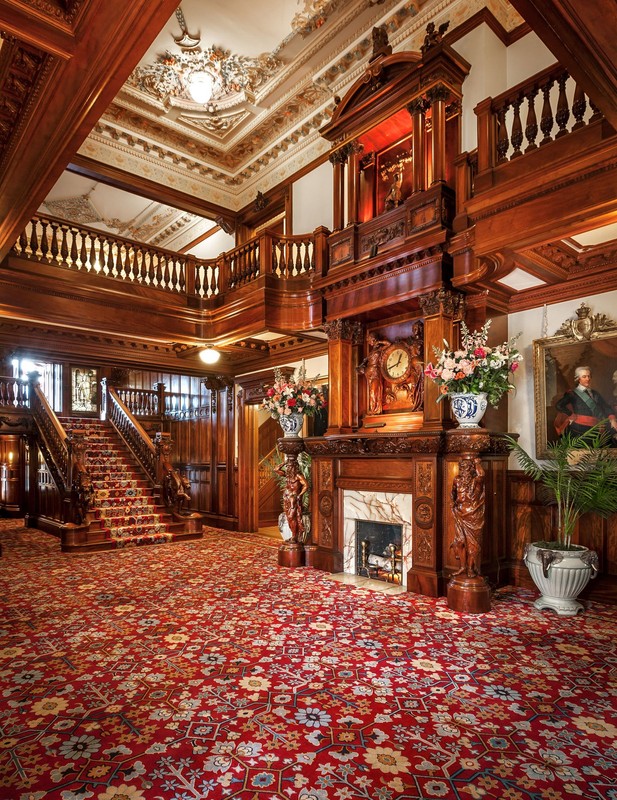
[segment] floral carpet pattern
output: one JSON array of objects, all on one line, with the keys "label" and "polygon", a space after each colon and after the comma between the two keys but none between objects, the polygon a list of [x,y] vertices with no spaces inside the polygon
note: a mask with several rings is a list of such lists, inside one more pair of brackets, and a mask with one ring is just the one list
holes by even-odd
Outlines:
[{"label": "floral carpet pattern", "polygon": [[315,569],[284,569],[277,566],[276,543],[263,537],[205,529],[203,541],[74,556],[62,554],[54,537],[6,521],[0,527],[3,555],[0,561],[0,800],[210,800],[411,800],[496,798],[510,800],[617,799],[617,608],[591,603],[579,618],[561,618],[533,609],[534,592],[510,589],[497,592],[488,615],[451,613],[445,601],[408,594],[392,596],[340,584]]}]

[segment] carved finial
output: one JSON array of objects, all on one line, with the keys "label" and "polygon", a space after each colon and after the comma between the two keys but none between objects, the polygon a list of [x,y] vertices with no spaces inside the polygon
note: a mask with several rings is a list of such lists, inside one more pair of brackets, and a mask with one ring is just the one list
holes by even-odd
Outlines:
[{"label": "carved finial", "polygon": [[372,35],[373,51],[370,60],[371,61],[382,55],[386,56],[392,54],[392,48],[389,44],[387,30],[385,25],[380,25],[382,26],[372,28]]},{"label": "carved finial", "polygon": [[258,191],[254,203],[254,210],[259,211],[264,209],[270,204],[270,200],[264,196],[264,194],[260,191]]},{"label": "carved finial", "polygon": [[423,56],[430,49],[441,42],[445,33],[449,26],[449,20],[439,25],[437,29],[434,22],[427,23],[425,39],[421,49]]}]

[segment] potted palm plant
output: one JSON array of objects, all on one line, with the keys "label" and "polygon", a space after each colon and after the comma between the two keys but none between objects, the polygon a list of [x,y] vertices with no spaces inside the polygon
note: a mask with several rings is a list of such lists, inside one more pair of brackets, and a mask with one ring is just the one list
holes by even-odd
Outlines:
[{"label": "potted palm plant", "polygon": [[582,434],[574,435],[567,431],[557,440],[547,445],[547,458],[539,464],[512,437],[507,437],[509,445],[524,472],[544,487],[546,502],[557,506],[556,540],[529,543],[525,551],[524,560],[541,596],[534,604],[537,609],[549,608],[564,616],[573,616],[585,608],[576,598],[598,571],[598,558],[595,552],[572,542],[576,524],[582,514],[590,512],[606,517],[617,511],[617,452],[610,448],[604,424],[599,423]]}]

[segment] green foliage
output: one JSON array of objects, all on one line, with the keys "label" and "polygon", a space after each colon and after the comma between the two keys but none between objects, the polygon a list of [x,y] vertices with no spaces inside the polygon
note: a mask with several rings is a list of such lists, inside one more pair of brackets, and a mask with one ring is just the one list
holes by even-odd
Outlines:
[{"label": "green foliage", "polygon": [[572,543],[572,537],[578,517],[590,511],[605,517],[617,512],[617,451],[607,447],[607,435],[603,421],[577,437],[567,431],[557,440],[547,445],[547,458],[538,464],[512,437],[505,437],[511,449],[516,456],[522,470],[529,476],[547,488],[549,501],[557,505],[558,518],[557,525],[558,538],[555,549],[576,550]]}]

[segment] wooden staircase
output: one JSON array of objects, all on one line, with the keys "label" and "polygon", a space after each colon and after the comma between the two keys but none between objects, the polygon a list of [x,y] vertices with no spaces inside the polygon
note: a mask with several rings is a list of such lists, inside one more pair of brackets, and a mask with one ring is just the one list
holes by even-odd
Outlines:
[{"label": "wooden staircase", "polygon": [[141,468],[110,423],[94,419],[64,417],[59,419],[67,434],[78,430],[86,433],[86,465],[92,481],[93,494],[86,520],[85,530],[79,533],[73,543],[65,543],[64,550],[81,551],[105,550],[149,544],[161,544],[202,538],[201,525],[187,525],[185,520],[171,513],[163,503],[158,490],[153,487]]}]

